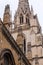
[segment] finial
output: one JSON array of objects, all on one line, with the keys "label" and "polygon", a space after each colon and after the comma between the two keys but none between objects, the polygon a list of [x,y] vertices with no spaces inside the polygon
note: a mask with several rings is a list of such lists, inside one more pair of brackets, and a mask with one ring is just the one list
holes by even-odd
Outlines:
[{"label": "finial", "polygon": [[4,15],[3,20],[4,23],[9,23],[10,21],[11,16],[10,13],[10,7],[8,3],[5,7]]},{"label": "finial", "polygon": [[34,14],[33,6],[31,4],[31,14]]},{"label": "finial", "polygon": [[10,11],[10,5],[8,3],[5,7],[5,11],[9,9]]}]

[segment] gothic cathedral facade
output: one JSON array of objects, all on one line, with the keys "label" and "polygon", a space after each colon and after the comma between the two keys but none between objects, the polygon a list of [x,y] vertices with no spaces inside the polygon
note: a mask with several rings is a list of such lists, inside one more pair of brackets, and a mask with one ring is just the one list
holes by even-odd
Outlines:
[{"label": "gothic cathedral facade", "polygon": [[[34,15],[34,12],[32,7],[32,5],[30,10],[30,8],[28,0],[19,0],[19,2],[18,7],[16,13],[15,11],[14,21],[12,21],[11,16],[10,10],[10,6],[7,4],[5,7],[5,9],[3,17],[3,23],[14,39],[20,48],[24,55],[27,59],[31,65],[43,65],[43,35],[41,31],[41,27],[38,20],[37,14]],[[8,44],[10,43],[8,39],[7,40],[2,31],[2,27],[3,27],[1,23],[0,24],[0,65],[16,65],[14,64],[19,65],[24,65],[24,64],[22,60],[22,56],[17,53],[13,48],[11,45],[12,44]],[[2,21],[1,18],[0,21]]]}]

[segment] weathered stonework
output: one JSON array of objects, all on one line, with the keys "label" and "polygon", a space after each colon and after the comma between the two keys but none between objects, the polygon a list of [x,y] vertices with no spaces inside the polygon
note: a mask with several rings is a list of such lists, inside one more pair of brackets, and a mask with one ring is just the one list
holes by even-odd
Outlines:
[{"label": "weathered stonework", "polygon": [[[10,8],[8,4],[5,8],[5,10],[3,20],[4,25],[5,25],[15,40],[18,44],[21,49],[29,61],[30,61],[31,65],[43,65],[43,35],[42,34],[40,25],[36,14],[35,16],[34,13],[32,6],[31,9],[30,11],[30,9],[28,0],[19,0],[19,3],[18,8],[15,14],[13,24],[11,20]],[[9,43],[4,36],[1,31],[1,26],[0,27],[0,54],[3,50],[7,49],[11,50],[12,53],[15,61],[16,65],[20,65],[21,64],[22,65],[22,61],[20,59],[18,62],[19,57],[15,51],[13,49]],[[3,61],[0,61],[0,65],[2,62]],[[1,22],[0,24],[1,25]]]}]

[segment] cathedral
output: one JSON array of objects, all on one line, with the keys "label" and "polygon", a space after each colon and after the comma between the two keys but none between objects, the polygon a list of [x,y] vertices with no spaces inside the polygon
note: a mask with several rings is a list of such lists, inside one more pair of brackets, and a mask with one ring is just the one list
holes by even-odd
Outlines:
[{"label": "cathedral", "polygon": [[0,65],[43,65],[43,35],[41,29],[41,27],[38,20],[37,14],[34,14],[33,8],[31,5],[31,9],[29,5],[29,0],[19,0],[17,11],[16,11],[14,16],[14,20],[12,22],[11,13],[11,12],[9,4],[6,5],[4,10],[3,19],[2,21],[0,17]]}]

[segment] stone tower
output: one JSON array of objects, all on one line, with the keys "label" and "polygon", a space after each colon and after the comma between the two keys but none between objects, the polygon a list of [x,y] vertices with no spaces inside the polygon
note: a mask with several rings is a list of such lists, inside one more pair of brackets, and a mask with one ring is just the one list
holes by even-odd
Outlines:
[{"label": "stone tower", "polygon": [[32,65],[43,65],[43,61],[42,63],[43,59],[43,52],[42,48],[43,50],[42,43],[42,36],[43,36],[41,32],[41,28],[38,20],[37,14],[34,15],[33,6],[32,8],[32,5],[30,9],[28,0],[19,0],[19,3],[18,8],[15,14],[14,19],[15,26],[14,29],[14,33],[12,33],[12,34],[14,38],[17,42],[20,47],[25,55]]},{"label": "stone tower", "polygon": [[[12,20],[11,19],[10,8],[8,4],[5,8],[5,10],[3,18],[3,22],[5,26],[6,26],[10,33],[13,37],[16,42],[20,48],[24,55],[28,60],[31,64],[32,65],[43,65],[43,34],[41,32],[41,27],[39,23],[38,18],[36,14],[34,15],[33,7],[31,5],[31,8],[30,8],[28,0],[19,0],[19,2],[17,10],[15,13],[13,24],[12,22],[11,24]],[[11,54],[9,51],[10,55],[9,55],[7,56],[10,57],[11,56],[11,57],[12,59],[11,59],[9,58],[10,60],[11,61],[7,61],[10,63],[12,64],[10,65],[14,65],[15,65],[15,64],[13,64],[13,60],[12,62],[13,58],[12,57],[11,55],[14,55],[13,56],[14,57],[16,65],[23,65],[24,65],[23,60],[22,62],[22,57],[20,54],[19,56],[17,52],[15,52],[14,47],[15,46],[10,43],[12,41],[10,39],[11,39],[10,35],[7,37],[10,37],[6,40],[4,36],[2,37],[1,35],[3,35],[0,31],[1,43],[3,44],[0,44],[1,52],[2,50],[8,48],[6,49],[11,49],[9,50],[13,53]],[[7,60],[6,59],[6,53],[5,56],[4,55],[6,61],[5,62],[6,64]],[[8,36],[7,29],[6,31],[6,32]],[[1,55],[3,56],[4,54]],[[0,24],[1,26],[1,22]],[[10,40],[10,42],[8,41]],[[8,52],[8,50],[6,51]],[[2,42],[3,41],[5,42]],[[18,50],[18,47],[17,48]]]}]

